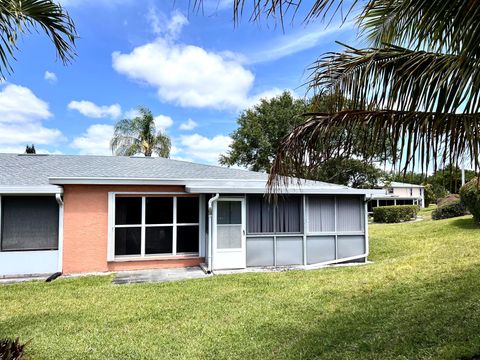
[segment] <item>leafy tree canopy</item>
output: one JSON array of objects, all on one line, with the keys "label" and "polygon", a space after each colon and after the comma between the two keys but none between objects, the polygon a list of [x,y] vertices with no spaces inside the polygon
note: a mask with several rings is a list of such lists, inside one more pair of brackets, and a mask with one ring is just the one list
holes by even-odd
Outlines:
[{"label": "leafy tree canopy", "polygon": [[[246,167],[254,171],[269,172],[279,146],[284,138],[297,126],[303,123],[305,119],[302,114],[312,111],[328,111],[336,104],[333,98],[326,96],[322,97],[318,96],[311,99],[295,99],[290,92],[285,91],[280,95],[270,99],[262,99],[257,105],[243,111],[237,120],[239,126],[231,135],[233,142],[226,154],[221,155],[219,163],[229,166],[236,165]],[[341,144],[345,136],[351,136],[340,130],[336,137],[329,140],[337,146],[319,146],[318,152],[324,152],[324,156],[329,157],[328,161],[324,162],[313,171],[306,167],[295,172],[295,176],[311,179],[359,187],[374,186],[384,173],[373,165],[354,159],[355,153],[343,152]],[[357,151],[364,146],[360,141],[364,129],[359,129],[353,135],[359,139]],[[373,157],[377,161],[385,161],[384,153],[379,149]],[[328,149],[336,148],[334,152],[328,153]]]}]

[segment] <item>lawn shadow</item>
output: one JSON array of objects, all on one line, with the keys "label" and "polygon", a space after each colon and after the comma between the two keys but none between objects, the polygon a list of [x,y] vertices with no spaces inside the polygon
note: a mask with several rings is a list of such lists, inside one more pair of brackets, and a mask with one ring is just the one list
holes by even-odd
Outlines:
[{"label": "lawn shadow", "polygon": [[472,216],[468,218],[463,217],[461,218],[453,219],[451,222],[452,225],[458,228],[460,228],[466,230],[480,230],[480,224],[476,223]]}]

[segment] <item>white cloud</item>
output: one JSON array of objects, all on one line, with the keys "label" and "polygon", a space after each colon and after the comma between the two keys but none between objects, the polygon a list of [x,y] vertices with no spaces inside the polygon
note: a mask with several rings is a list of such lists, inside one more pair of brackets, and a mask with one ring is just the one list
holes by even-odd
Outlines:
[{"label": "white cloud", "polygon": [[78,150],[79,154],[88,155],[112,155],[110,144],[110,141],[113,135],[114,129],[113,125],[103,124],[96,124],[90,126],[82,135],[75,137],[70,145],[73,148]]},{"label": "white cloud", "polygon": [[179,35],[184,26],[188,24],[189,23],[187,18],[180,12],[178,11],[173,12],[173,13],[171,18],[167,25],[168,33],[170,36],[175,37]]},{"label": "white cloud", "polygon": [[212,138],[205,137],[199,134],[194,134],[186,136],[181,136],[180,139],[181,148],[177,152],[178,156],[175,158],[181,158],[192,159],[199,162],[216,164],[220,154],[225,153],[232,141],[230,137],[222,135],[217,135]]},{"label": "white cloud", "polygon": [[171,126],[173,123],[173,121],[171,117],[164,115],[159,115],[154,117],[155,126],[157,130],[164,130]]},{"label": "white cloud", "polygon": [[0,123],[12,123],[10,122],[20,123],[31,122],[35,120],[51,118],[52,114],[49,110],[49,104],[38,98],[29,88],[13,84],[8,84],[2,88],[0,84]]},{"label": "white cloud", "polygon": [[158,38],[153,42],[137,47],[130,53],[123,54],[115,51],[112,56],[113,66],[116,71],[138,81],[146,83],[156,88],[161,100],[178,104],[182,106],[203,108],[207,107],[220,108],[243,108],[249,100],[248,95],[253,85],[254,75],[237,61],[227,59],[219,53],[210,52],[198,46],[177,44],[163,38]]},{"label": "white cloud", "polygon": [[52,117],[48,103],[37,97],[29,88],[9,83],[0,86],[0,148],[6,151],[11,150],[17,152],[23,152],[26,144],[45,145],[56,144],[64,139],[60,130],[52,128],[48,128],[43,125],[43,121]]},{"label": "white cloud", "polygon": [[57,81],[58,79],[55,73],[47,70],[44,74],[44,79],[49,82],[52,83],[58,82]]},{"label": "white cloud", "polygon": [[273,41],[270,46],[248,57],[248,62],[252,64],[272,61],[300,52],[317,46],[322,39],[328,36],[351,30],[354,26],[354,22],[349,22],[342,24],[333,24],[326,28],[324,24],[320,24],[315,27],[310,26],[310,27],[300,33],[292,33],[288,35],[280,37],[278,41]]},{"label": "white cloud", "polygon": [[118,118],[121,114],[121,106],[118,104],[106,105],[100,106],[90,101],[83,100],[79,101],[71,101],[68,105],[68,109],[75,110],[79,111],[82,114],[87,117],[96,118],[105,118],[103,117]]},{"label": "white cloud", "polygon": [[198,126],[198,125],[195,121],[190,118],[187,121],[180,124],[180,130],[185,130],[187,131],[192,130]]},{"label": "white cloud", "polygon": [[153,33],[157,35],[162,35],[168,38],[174,39],[179,35],[183,27],[189,23],[188,20],[180,11],[176,10],[171,13],[170,19],[162,12],[158,10],[155,6],[150,6],[146,15],[146,19],[150,26]]},{"label": "white cloud", "polygon": [[150,26],[153,33],[156,34],[160,34],[162,31],[162,24],[161,15],[158,11],[155,6],[150,6],[146,15],[147,22],[148,22]]},{"label": "white cloud", "polygon": [[124,111],[123,117],[128,119],[132,119],[141,115],[140,114],[138,110],[139,109],[133,108],[129,110],[125,112]]}]

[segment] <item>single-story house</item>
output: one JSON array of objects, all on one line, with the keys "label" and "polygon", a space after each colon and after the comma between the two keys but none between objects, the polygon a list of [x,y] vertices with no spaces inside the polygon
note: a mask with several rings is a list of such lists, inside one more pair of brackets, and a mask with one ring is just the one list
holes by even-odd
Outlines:
[{"label": "single-story house", "polygon": [[0,154],[0,277],[60,272],[71,274],[202,265],[209,270],[240,269],[248,267],[328,264],[352,261],[366,261],[368,253],[367,201],[375,191],[311,181],[295,183],[280,191],[276,203],[265,198],[267,174],[250,171],[198,164],[161,158],[94,156]]},{"label": "single-story house", "polygon": [[400,182],[388,182],[384,183],[380,183],[377,187],[383,189],[383,193],[373,194],[371,200],[368,205],[368,211],[372,212],[374,207],[382,206],[401,205],[418,205],[423,208],[424,206],[424,186],[422,185],[412,184]]}]

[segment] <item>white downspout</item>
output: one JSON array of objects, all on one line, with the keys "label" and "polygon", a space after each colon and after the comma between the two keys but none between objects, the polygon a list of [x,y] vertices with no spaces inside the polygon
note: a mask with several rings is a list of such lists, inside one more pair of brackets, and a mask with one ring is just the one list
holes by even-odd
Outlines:
[{"label": "white downspout", "polygon": [[208,273],[212,273],[212,260],[213,248],[212,250],[213,243],[212,238],[213,240],[213,203],[217,201],[220,195],[217,193],[216,195],[209,199],[208,204],[208,221],[209,225],[208,230],[208,250],[207,259]]},{"label": "white downspout", "polygon": [[57,193],[55,196],[57,202],[59,206],[59,221],[58,228],[59,226],[58,243],[58,272],[63,272],[63,234],[64,212],[64,202],[62,198],[62,195]]}]

